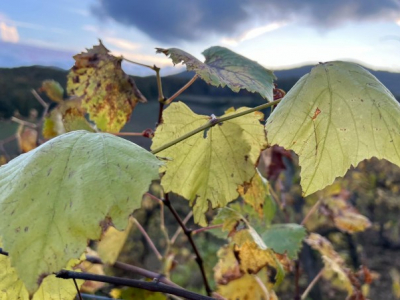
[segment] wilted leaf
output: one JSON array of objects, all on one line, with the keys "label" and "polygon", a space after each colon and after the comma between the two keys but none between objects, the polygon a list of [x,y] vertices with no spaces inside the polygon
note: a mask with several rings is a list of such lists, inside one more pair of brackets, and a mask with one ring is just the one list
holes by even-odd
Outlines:
[{"label": "wilted leaf", "polygon": [[240,55],[226,48],[218,46],[214,46],[204,51],[203,54],[206,59],[204,63],[199,60],[190,54],[186,52],[176,48],[165,49],[157,48],[157,53],[163,53],[171,58],[174,64],[178,64],[182,62],[187,65],[187,71],[195,71],[199,77],[209,84],[222,87],[227,86],[236,93],[241,89],[245,89],[251,92],[257,92],[263,97],[271,101],[273,100],[273,82],[276,78],[272,71],[266,69],[256,62]]},{"label": "wilted leaf", "polygon": [[[255,173],[255,166],[261,151],[266,146],[265,134],[259,121],[263,115],[259,113],[253,113],[224,122],[213,127],[206,131],[194,135],[178,144],[159,152],[159,156],[171,158],[165,167],[166,173],[162,178],[161,183],[166,193],[173,192],[178,194],[189,200],[193,208],[195,222],[203,226],[207,224],[204,214],[209,208],[209,202],[213,208],[226,206],[226,204],[238,197],[237,187],[250,181]],[[153,150],[209,122],[210,117],[193,113],[185,104],[178,102],[170,105],[163,114],[164,122],[156,130],[152,146]],[[242,111],[246,108],[240,108],[236,112]],[[231,112],[224,115],[225,117],[235,112]]]},{"label": "wilted leaf", "polygon": [[292,150],[299,155],[299,163],[301,167],[301,184],[305,196],[313,193],[332,183],[336,177],[344,175],[351,165],[356,166],[360,161],[374,156],[380,159],[384,158],[395,164],[400,165],[400,156],[397,148],[400,143],[400,105],[390,92],[370,73],[356,64],[338,61],[325,63],[316,66],[309,74],[302,77],[283,99],[268,120],[266,126],[268,142],[272,145],[276,144]]},{"label": "wilted leaf", "polygon": [[[85,260],[78,265],[78,267],[82,272],[94,274],[99,275],[105,275],[104,270],[104,268],[102,264],[95,264],[89,261]],[[105,286],[105,282],[86,280],[82,286],[81,287],[81,291],[83,292],[90,293],[94,293],[98,290]],[[99,258],[99,256],[97,252],[88,247],[86,250],[85,256],[89,256]]]},{"label": "wilted leaf", "polygon": [[95,46],[84,53],[78,54],[74,56],[75,64],[68,75],[67,90],[70,95],[74,95],[82,98],[82,105],[90,115],[90,119],[94,121],[100,130],[118,132],[125,124],[129,119],[133,109],[138,102],[146,102],[145,98],[138,89],[132,79],[122,70],[121,66],[122,58],[112,56],[100,41],[100,46]]},{"label": "wilted leaf", "polygon": [[111,226],[107,230],[103,235],[100,242],[98,243],[97,250],[98,253],[104,263],[114,264],[118,257],[125,243],[131,229],[134,223],[132,217],[130,217],[129,222],[124,231],[120,231]]},{"label": "wilted leaf", "polygon": [[239,262],[234,252],[234,247],[231,243],[231,245],[226,245],[220,248],[217,254],[219,259],[218,263],[214,268],[214,277],[216,282],[223,285],[227,284],[231,281],[238,278],[242,277],[244,273],[240,269]]},{"label": "wilted leaf", "polygon": [[228,236],[230,237],[232,241],[240,246],[241,245],[248,241],[254,242],[262,249],[268,249],[259,235],[243,216],[238,212],[228,207],[226,207],[219,210],[217,216],[213,219],[213,224],[222,224],[222,230],[229,232]]},{"label": "wilted leaf", "polygon": [[22,153],[25,153],[30,151],[34,149],[38,146],[37,142],[38,134],[37,130],[26,126],[20,125],[19,129],[18,130],[17,137],[19,148]]},{"label": "wilted leaf", "polygon": [[10,254],[14,267],[30,292],[34,291],[39,277],[60,270],[71,258],[79,258],[85,249],[88,239],[98,240],[102,231],[101,222],[106,219],[119,229],[127,227],[128,215],[140,206],[143,193],[147,191],[151,181],[158,178],[158,169],[161,164],[151,153],[128,141],[108,134],[99,134],[82,131],[75,131],[55,138],[35,149],[16,158],[0,168],[0,231],[2,235],[4,247]]},{"label": "wilted leaf", "polygon": [[336,194],[332,194],[323,198],[319,207],[319,211],[323,214],[331,218],[337,228],[341,230],[350,233],[359,232],[365,230],[371,226],[371,222],[364,216],[359,213],[347,200],[349,193],[345,190],[340,190],[340,192]]},{"label": "wilted leaf", "polygon": [[305,241],[314,249],[321,253],[325,266],[324,275],[331,281],[336,275],[341,283],[339,287],[346,290],[349,295],[348,299],[365,299],[362,293],[362,285],[364,282],[369,284],[373,279],[371,272],[366,267],[362,267],[361,271],[356,273],[347,268],[343,259],[333,248],[332,244],[325,238],[315,233],[311,233]]},{"label": "wilted leaf", "polygon": [[250,183],[246,183],[238,188],[238,192],[243,198],[245,202],[252,206],[254,210],[258,213],[260,218],[262,218],[264,214],[264,205],[266,200],[270,195],[268,187],[267,182],[257,171],[255,175],[252,179]]},{"label": "wilted leaf", "polygon": [[41,87],[39,88],[39,92],[45,92],[48,97],[52,100],[56,102],[62,102],[63,100],[64,90],[60,84],[56,81],[52,80],[44,80]]},{"label": "wilted leaf", "polygon": [[292,259],[297,258],[297,253],[301,250],[302,242],[306,234],[306,230],[303,226],[296,224],[276,224],[278,225],[273,225],[261,234],[263,240],[267,247],[272,248],[275,252],[283,254],[286,253]]}]

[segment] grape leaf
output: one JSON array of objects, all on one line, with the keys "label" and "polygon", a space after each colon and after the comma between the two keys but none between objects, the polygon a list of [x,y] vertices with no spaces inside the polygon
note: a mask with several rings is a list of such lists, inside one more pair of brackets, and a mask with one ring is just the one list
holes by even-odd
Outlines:
[{"label": "grape leaf", "polygon": [[356,273],[346,267],[343,259],[334,249],[331,243],[327,239],[316,233],[311,233],[305,240],[310,246],[321,254],[325,265],[324,274],[331,282],[336,275],[341,283],[338,287],[347,291],[349,295],[349,299],[365,299],[362,293],[361,287],[364,282],[370,284],[374,278],[374,277],[366,267],[362,267],[360,271]]},{"label": "grape leaf", "polygon": [[138,89],[133,80],[122,70],[121,66],[122,58],[111,56],[100,40],[100,45],[96,46],[84,53],[78,54],[74,56],[75,64],[68,75],[67,88],[67,92],[71,95],[82,97],[82,105],[90,115],[90,119],[94,121],[99,129],[103,131],[107,131],[118,132],[125,124],[129,119],[134,108],[138,102],[146,102],[145,98]]},{"label": "grape leaf", "polygon": [[221,247],[217,254],[219,259],[217,264],[214,268],[214,278],[218,286],[218,293],[229,299],[264,299],[256,296],[260,285],[255,280],[256,286],[253,288],[247,286],[246,291],[238,291],[239,287],[243,281],[249,284],[254,275],[258,276],[267,291],[261,289],[262,295],[266,292],[274,294],[272,289],[277,281],[276,273],[281,271],[281,266],[274,256],[274,254],[271,249],[263,250],[259,249],[255,243],[251,242],[246,242],[240,247],[231,244]]},{"label": "grape leaf", "polygon": [[309,74],[302,77],[283,99],[268,119],[266,126],[268,142],[272,145],[276,144],[292,150],[299,155],[299,163],[301,167],[301,184],[304,196],[311,194],[332,183],[336,177],[343,176],[351,165],[355,166],[364,159],[373,157],[382,158],[400,166],[400,105],[389,91],[370,73],[356,64],[338,61],[325,63],[316,66]]},{"label": "grape leaf", "polygon": [[261,234],[261,236],[265,244],[276,252],[282,254],[287,253],[290,259],[295,259],[297,256],[297,254],[301,248],[302,242],[306,234],[305,228],[303,226],[296,224],[276,224],[278,225],[273,225]]},{"label": "grape leaf", "polygon": [[[255,173],[255,166],[261,151],[266,145],[265,134],[259,120],[263,117],[262,113],[257,112],[229,120],[215,126],[204,132],[198,133],[175,145],[160,152],[159,156],[171,158],[163,169],[166,173],[162,178],[161,183],[166,193],[171,192],[179,194],[190,201],[193,208],[195,222],[203,226],[207,223],[204,214],[209,208],[209,201],[213,208],[226,206],[227,203],[237,198],[238,194],[237,190],[238,186],[250,181]],[[210,121],[210,117],[193,113],[185,104],[178,102],[170,105],[165,111],[163,115],[164,122],[156,130],[151,148],[155,149],[205,124]],[[246,108],[240,108],[236,112],[244,111]],[[225,116],[235,113],[232,111],[224,115]]]},{"label": "grape leaf", "polygon": [[60,84],[56,81],[52,80],[44,80],[41,87],[39,88],[39,92],[45,92],[48,97],[55,102],[62,102],[63,100],[64,90]]},{"label": "grape leaf", "polygon": [[151,181],[158,178],[158,169],[161,164],[151,153],[128,141],[109,134],[91,133],[83,131],[75,131],[55,138],[0,167],[0,230],[5,248],[10,254],[13,265],[30,293],[35,290],[38,278],[52,272],[59,271],[72,258],[78,258],[84,252],[88,238],[95,240],[100,237],[105,219],[119,229],[124,229],[128,221],[128,215],[140,206],[142,194],[147,191]]},{"label": "grape leaf", "polygon": [[119,231],[111,226],[107,230],[103,235],[100,242],[99,242],[97,247],[97,251],[102,261],[109,264],[114,264],[118,257],[134,223],[132,217],[130,217],[129,222],[127,226],[123,231]]},{"label": "grape leaf", "polygon": [[238,192],[242,197],[244,201],[253,207],[253,208],[258,214],[261,219],[264,215],[264,205],[267,199],[270,195],[266,179],[265,180],[257,170],[256,174],[252,179],[250,183],[246,183],[238,188]]},{"label": "grape leaf", "polygon": [[[267,288],[268,284],[265,284],[265,279],[260,282],[266,287],[262,287],[254,275],[246,274],[240,278],[232,281],[225,285],[218,285],[217,293],[226,299],[230,300],[243,299],[259,299],[278,300],[278,299],[275,293],[272,289]],[[257,276],[261,277],[258,273]],[[264,277],[268,276],[263,276]]]},{"label": "grape leaf", "polygon": [[[0,254],[0,299],[5,300],[15,300],[13,299],[26,300],[31,299],[27,290],[23,282],[20,280],[16,271],[11,265],[10,258]],[[56,300],[60,299],[65,300],[73,300],[75,297],[77,292],[73,282],[56,278],[55,275],[50,275],[42,281],[39,288],[33,296],[33,300],[43,300],[41,299]],[[66,269],[71,270],[72,265],[73,267],[79,260],[71,260],[68,264]],[[79,287],[83,284],[83,280],[76,280]],[[0,247],[2,246],[0,238]]]},{"label": "grape leaf", "polygon": [[42,132],[45,138],[49,139],[64,133],[77,130],[84,130],[92,132],[96,132],[95,131],[89,122],[86,120],[85,115],[86,113],[81,104],[81,99],[77,98],[72,98],[59,103],[46,117],[44,121]]},{"label": "grape leaf", "polygon": [[171,58],[174,64],[178,64],[182,62],[187,65],[187,71],[195,71],[198,76],[206,82],[214,86],[223,87],[228,86],[232,91],[237,92],[241,89],[245,89],[251,92],[256,92],[270,101],[273,101],[273,82],[276,78],[272,71],[268,70],[257,63],[226,48],[218,46],[215,46],[207,49],[202,53],[206,59],[204,63],[185,51],[175,48],[166,49],[156,48],[158,53],[163,53]]},{"label": "grape leaf", "polygon": [[372,225],[368,218],[359,213],[356,208],[349,203],[348,199],[350,196],[350,192],[342,188],[338,184],[339,190],[335,192],[335,189],[325,189],[320,193],[324,195],[319,206],[319,212],[327,217],[332,220],[337,228],[344,232],[353,233],[357,232],[364,231]]}]

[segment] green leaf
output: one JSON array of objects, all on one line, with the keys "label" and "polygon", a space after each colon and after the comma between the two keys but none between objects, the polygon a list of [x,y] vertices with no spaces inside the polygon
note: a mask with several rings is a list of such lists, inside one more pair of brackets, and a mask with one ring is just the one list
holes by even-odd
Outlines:
[{"label": "green leaf", "polygon": [[271,248],[276,252],[282,254],[287,253],[290,259],[295,259],[302,246],[302,242],[306,234],[306,230],[303,226],[296,224],[276,224],[278,225],[273,225],[261,234],[262,239],[267,246]]},{"label": "green leaf", "polygon": [[125,124],[129,119],[134,107],[136,106],[137,102],[146,102],[145,98],[138,89],[132,79],[122,70],[121,66],[122,58],[113,56],[109,54],[109,50],[105,48],[100,40],[100,45],[88,50],[87,53],[82,53],[74,56],[75,64],[68,75],[67,92],[71,95],[82,97],[82,105],[90,115],[90,119],[94,121],[99,129],[103,131],[107,131],[118,132]]},{"label": "green leaf", "polygon": [[[23,282],[20,280],[16,271],[11,265],[10,258],[0,254],[0,299],[3,300],[15,300],[13,299],[26,300],[31,299],[27,290]],[[33,296],[32,300],[52,300],[52,299],[56,300],[60,299],[65,300],[73,300],[77,294],[75,286],[73,282],[69,280],[62,280],[54,276],[56,275],[51,275],[43,279],[37,292]],[[71,270],[71,268],[79,262],[78,260],[71,260],[68,264],[66,269]],[[83,284],[84,280],[76,280],[79,287]],[[2,247],[1,238],[0,240],[0,247]]]},{"label": "green leaf", "polygon": [[42,82],[42,86],[39,89],[40,92],[45,92],[48,97],[52,100],[56,102],[62,102],[63,100],[64,90],[60,84],[56,81],[52,80],[46,80]]},{"label": "green leaf", "polygon": [[284,98],[271,115],[266,125],[268,144],[276,144],[292,150],[299,155],[299,163],[301,167],[301,184],[304,196],[311,194],[332,183],[336,177],[343,176],[352,165],[356,166],[362,160],[373,157],[382,158],[400,166],[400,105],[389,91],[370,73],[358,65],[351,63],[337,61],[324,63],[317,66],[308,74],[302,77]]},{"label": "green leaf", "polygon": [[190,54],[177,48],[164,49],[160,48],[156,48],[158,53],[163,53],[171,58],[174,64],[178,64],[182,62],[187,65],[187,71],[195,71],[198,76],[209,84],[219,87],[223,87],[227,86],[236,93],[241,89],[245,89],[251,92],[257,92],[263,97],[271,101],[273,100],[273,82],[276,78],[272,71],[268,70],[257,63],[226,48],[218,46],[215,46],[207,49],[202,53],[206,59],[204,63],[199,60]]},{"label": "green leaf", "polygon": [[[263,127],[260,123],[263,114],[257,112],[227,121],[210,128],[205,133],[201,132],[159,153],[160,156],[171,158],[162,170],[167,172],[162,178],[161,183],[166,193],[173,192],[178,194],[189,200],[193,206],[195,222],[203,226],[207,224],[204,214],[209,208],[209,201],[213,208],[222,207],[238,197],[237,187],[245,182],[249,182],[255,173],[255,166],[261,151],[266,145],[265,135]],[[178,102],[170,105],[163,114],[164,123],[158,126],[153,139],[152,150],[157,148],[205,124],[210,121],[210,117],[193,113],[185,104]],[[233,109],[224,115],[225,116],[235,113]],[[240,108],[235,112],[240,112],[246,108]]]},{"label": "green leaf", "polygon": [[37,281],[40,277],[61,270],[71,258],[79,258],[85,249],[88,239],[99,239],[103,227],[110,223],[121,230],[127,226],[129,214],[140,207],[142,196],[147,190],[152,180],[158,179],[158,170],[161,164],[153,154],[126,140],[109,134],[91,133],[84,131],[75,131],[57,137],[29,152],[16,158],[0,168],[0,231],[5,249],[9,252],[14,267],[30,292],[35,291]]}]

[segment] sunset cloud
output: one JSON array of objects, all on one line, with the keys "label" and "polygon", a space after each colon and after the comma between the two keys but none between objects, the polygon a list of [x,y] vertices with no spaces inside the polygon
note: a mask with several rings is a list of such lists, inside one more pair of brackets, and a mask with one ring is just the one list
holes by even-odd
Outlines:
[{"label": "sunset cloud", "polygon": [[1,21],[0,24],[0,32],[1,40],[5,42],[16,43],[20,42],[19,41],[19,36],[18,32],[17,27],[11,25],[7,25],[5,22]]}]

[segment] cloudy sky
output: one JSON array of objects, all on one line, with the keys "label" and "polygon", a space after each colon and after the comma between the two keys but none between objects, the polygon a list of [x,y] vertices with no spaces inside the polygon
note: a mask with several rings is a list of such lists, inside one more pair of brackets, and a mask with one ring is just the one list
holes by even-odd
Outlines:
[{"label": "cloudy sky", "polygon": [[[400,0],[252,0],[97,0],[13,0],[0,3],[0,67],[11,67],[36,64],[56,66],[67,69],[73,65],[72,56],[97,43],[99,37],[113,53],[147,64],[155,64],[163,69],[165,74],[181,71],[181,68],[173,68],[170,61],[160,54],[155,54],[155,47],[178,47],[202,59],[201,52],[211,46],[218,45],[227,47],[258,62],[271,69],[284,69],[311,63],[334,60],[346,60],[355,61],[372,68],[382,70],[400,71]],[[148,75],[149,70],[138,67],[128,67],[129,72],[139,75]]]}]

